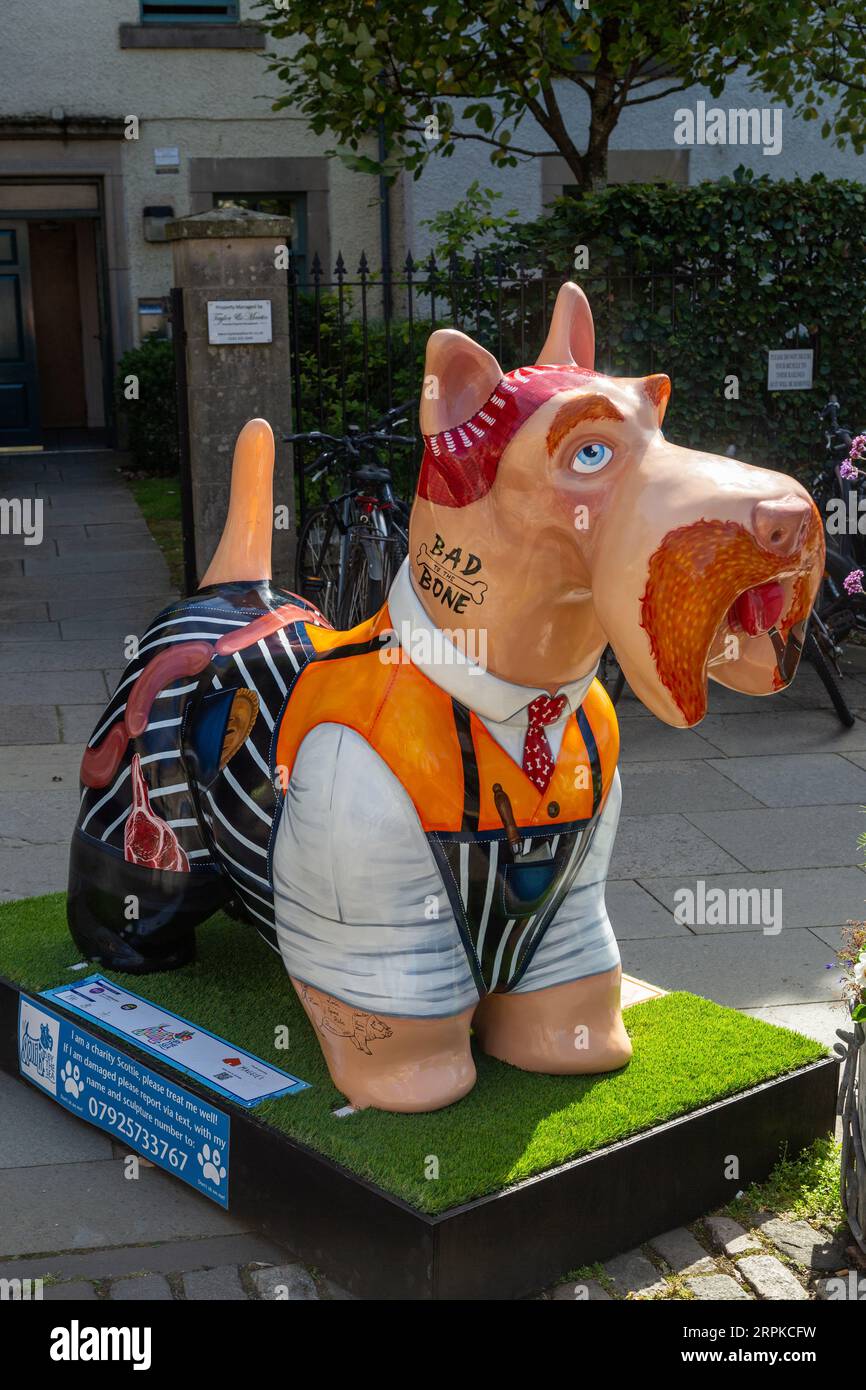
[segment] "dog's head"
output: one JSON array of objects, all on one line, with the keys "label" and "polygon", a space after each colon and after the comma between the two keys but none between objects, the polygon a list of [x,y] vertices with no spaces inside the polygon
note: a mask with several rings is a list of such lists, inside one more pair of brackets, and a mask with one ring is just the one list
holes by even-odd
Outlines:
[{"label": "dog's head", "polygon": [[593,372],[594,336],[590,306],[577,286],[567,283],[559,293],[547,341],[536,365],[504,374],[495,358],[465,335],[449,329],[433,333],[428,344],[420,422],[426,446],[412,518],[411,553],[415,583],[431,615],[444,628],[484,627],[491,670],[520,684],[554,686],[584,675],[610,641],[634,692],[659,717],[672,725],[693,725],[706,713],[708,676],[733,689],[767,695],[787,684],[796,670],[804,629],[823,568],[823,533],[818,513],[803,487],[785,475],[668,443],[660,431],[671,388],[667,377],[611,378]]}]

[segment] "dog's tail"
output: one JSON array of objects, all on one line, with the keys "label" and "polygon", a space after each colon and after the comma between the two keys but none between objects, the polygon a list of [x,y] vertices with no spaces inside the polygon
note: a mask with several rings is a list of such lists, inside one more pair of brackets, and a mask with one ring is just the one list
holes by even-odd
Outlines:
[{"label": "dog's tail", "polygon": [[234,452],[229,506],[225,526],[219,543],[199,587],[237,581],[270,579],[273,518],[273,478],[275,451],[273,433],[267,420],[256,418],[247,422],[239,434]]}]

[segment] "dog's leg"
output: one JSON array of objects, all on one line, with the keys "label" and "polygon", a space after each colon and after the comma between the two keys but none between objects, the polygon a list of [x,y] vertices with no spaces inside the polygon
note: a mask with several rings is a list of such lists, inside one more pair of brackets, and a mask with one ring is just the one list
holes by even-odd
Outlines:
[{"label": "dog's leg", "polygon": [[473,1022],[477,1040],[485,1052],[523,1070],[554,1074],[591,1074],[615,1070],[626,1064],[633,1050],[621,1019],[621,967],[617,967],[597,975],[529,992],[490,993],[478,1004]]},{"label": "dog's leg", "polygon": [[[293,985],[316,1032],[333,1082],[356,1109],[371,1107],[394,1112],[423,1112],[442,1108],[460,1099],[474,1086],[476,1075],[470,1047],[471,1007],[452,1017],[428,1019],[359,1014],[351,1005],[333,999],[326,1029],[320,1024],[323,1014],[319,992],[292,979]],[[360,1048],[355,1034],[363,1026],[367,1051]],[[340,1017],[346,1022],[337,1032]]]}]

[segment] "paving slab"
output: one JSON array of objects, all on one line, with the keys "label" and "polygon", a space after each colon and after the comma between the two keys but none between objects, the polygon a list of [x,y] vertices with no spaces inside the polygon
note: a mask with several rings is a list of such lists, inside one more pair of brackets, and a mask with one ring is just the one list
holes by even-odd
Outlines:
[{"label": "paving slab", "polygon": [[[731,756],[802,753],[845,753],[849,751],[866,751],[866,722],[858,718],[853,729],[844,729],[831,709],[825,716],[818,713],[785,707],[777,713],[765,713],[707,716],[698,727],[703,740],[723,754]],[[707,752],[702,755],[713,759],[715,752]]]},{"label": "paving slab", "polygon": [[0,620],[0,642],[26,642],[30,643],[56,641],[61,639],[60,624],[42,619],[37,621],[6,621]]},{"label": "paving slab", "polygon": [[131,597],[127,594],[116,595],[93,592],[90,596],[67,598],[62,592],[46,602],[50,619],[62,622],[73,620],[101,619],[105,617],[131,617],[134,621],[146,612],[145,622],[149,622],[159,611],[177,598],[177,593],[165,585],[155,583],[153,589],[139,597]]},{"label": "paving slab", "polygon": [[[863,910],[866,897],[866,872],[850,866],[830,869],[791,869],[752,873],[708,874],[689,879],[682,875],[641,879],[642,887],[672,913],[684,899],[676,896],[686,889],[695,895],[695,906],[701,891],[705,900],[718,889],[729,896],[724,921],[689,921],[687,929],[699,935],[725,932],[764,931],[767,907],[772,911],[780,902],[782,929],[843,924]],[[754,896],[747,901],[753,906],[748,909],[742,893],[765,895],[759,912]],[[697,888],[699,882],[704,884],[703,891]],[[771,895],[781,893],[780,899]]]},{"label": "paving slab", "polygon": [[631,815],[651,815],[668,811],[674,806],[679,813],[758,807],[760,803],[702,759],[663,761],[657,759],[649,762],[625,762],[621,769],[624,811]]},{"label": "paving slab", "polygon": [[[59,728],[54,710],[57,705],[87,703],[104,705],[108,697],[108,688],[100,670],[65,670],[36,673],[7,674],[0,670],[0,711],[7,709],[18,711],[23,707],[20,702],[30,688],[38,696],[40,703],[31,707],[36,711],[34,719],[35,742],[50,742],[59,740]],[[21,716],[17,712],[9,719],[8,732],[11,743],[21,743],[27,727],[22,727]],[[52,727],[49,717],[40,712],[50,709],[53,715],[55,735],[53,739],[48,737]]]},{"label": "paving slab", "polygon": [[636,1249],[615,1257],[604,1263],[604,1271],[620,1294],[625,1295],[632,1293],[647,1297],[651,1297],[663,1291],[665,1287],[664,1280],[650,1260],[641,1251]]},{"label": "paving slab", "polygon": [[98,703],[64,704],[58,705],[58,715],[61,728],[63,742],[77,746],[82,754],[83,747],[89,740],[104,714],[106,701],[104,700]]},{"label": "paving slab", "polygon": [[149,552],[137,549],[108,551],[99,549],[91,553],[82,553],[74,555],[40,556],[24,559],[24,573],[26,577],[55,577],[61,584],[67,576],[85,575],[92,576],[122,570],[130,576],[138,573],[157,574],[167,574],[167,567],[160,551],[156,556]]},{"label": "paving slab", "polygon": [[687,1286],[696,1298],[701,1301],[736,1301],[749,1300],[750,1296],[741,1285],[728,1275],[718,1273],[686,1279]]},{"label": "paving slab", "polygon": [[675,1273],[692,1274],[711,1272],[715,1269],[714,1261],[700,1245],[693,1235],[683,1227],[671,1230],[653,1238],[648,1243]]},{"label": "paving slab", "polygon": [[[99,641],[82,641],[64,640],[39,648],[34,644],[0,643],[0,670],[6,679],[11,674],[42,675],[65,672],[79,672],[83,676],[96,677],[98,671],[124,663],[125,659],[121,645],[117,640]],[[52,703],[63,703],[62,695],[50,698]],[[40,686],[39,694],[43,702],[48,702]],[[19,690],[23,686],[19,680]]]},{"label": "paving slab", "polygon": [[[5,765],[8,754],[8,745],[27,743],[31,745],[50,745],[59,741],[59,727],[55,707],[51,705],[0,704],[0,743],[4,748],[0,770]],[[19,684],[19,697],[22,692]]]},{"label": "paving slab", "polygon": [[63,620],[59,625],[63,640],[88,640],[113,641],[117,643],[117,653],[122,652],[125,640],[130,636],[140,636],[144,633],[156,614],[163,605],[148,604],[145,608],[141,608],[133,615],[111,613],[107,615]]},{"label": "paving slab", "polygon": [[632,880],[609,880],[605,889],[605,903],[618,940],[628,940],[660,936],[691,936],[689,928],[675,921],[672,913],[655,898],[652,893]]},{"label": "paving slab", "polygon": [[866,815],[859,805],[824,806],[819,812],[810,807],[693,813],[687,818],[714,842],[749,869],[760,870],[846,866],[859,857],[856,850],[858,838],[866,829]]},{"label": "paving slab", "polygon": [[36,744],[5,745],[0,758],[0,792],[26,790],[46,793],[64,789],[76,789],[79,784],[79,769],[83,747],[64,744]]},{"label": "paving slab", "polygon": [[584,1281],[568,1281],[557,1286],[550,1295],[551,1301],[614,1301],[609,1293],[596,1280],[588,1280]]},{"label": "paving slab", "polygon": [[68,879],[69,847],[70,832],[65,835],[62,843],[12,848],[0,848],[0,901],[8,901],[66,890]]},{"label": "paving slab", "polygon": [[822,1233],[817,1231],[804,1220],[789,1220],[778,1218],[772,1218],[761,1223],[761,1230],[781,1252],[803,1268],[824,1271],[835,1271],[848,1266],[845,1250],[845,1241],[840,1239],[829,1239]]},{"label": "paving slab", "polygon": [[154,1244],[106,1248],[4,1261],[0,1268],[7,1277],[32,1278],[40,1277],[109,1279],[151,1273],[183,1273],[189,1270],[231,1264],[244,1266],[257,1261],[270,1265],[285,1262],[288,1252],[256,1232],[202,1237],[188,1240],[169,1240]]},{"label": "paving slab", "polygon": [[318,1301],[319,1297],[314,1281],[309,1273],[301,1264],[297,1263],[251,1271],[251,1279],[261,1299],[282,1301]]},{"label": "paving slab", "polygon": [[[715,757],[718,751],[713,744],[707,742],[698,733],[688,729],[675,729],[652,717],[647,720],[631,719],[620,729],[620,762],[633,762],[660,760],[665,761]],[[866,750],[865,740],[862,746]]]},{"label": "paving slab", "polygon": [[0,1256],[22,1256],[34,1252],[96,1248],[240,1232],[246,1227],[214,1204],[158,1170],[141,1168],[137,1181],[124,1178],[125,1165],[113,1160],[81,1162],[73,1170],[66,1164],[0,1171],[0,1209],[5,1214],[0,1227]]},{"label": "paving slab", "polygon": [[8,601],[4,600],[0,590],[0,622],[28,622],[37,623],[50,618],[49,605],[46,600],[29,600],[19,599]]},{"label": "paving slab", "polygon": [[48,1097],[40,1094],[30,1086],[0,1072],[0,1169],[33,1168],[48,1164],[73,1164],[84,1160],[111,1159],[111,1142],[108,1136],[66,1112]]},{"label": "paving slab", "polygon": [[146,552],[163,564],[163,554],[143,519],[140,525],[127,526],[120,534],[115,526],[106,526],[95,534],[89,534],[83,527],[81,535],[57,539],[57,551],[60,556],[76,557],[96,555],[106,552],[117,553],[122,550],[123,554]]},{"label": "paving slab", "polygon": [[740,1259],[737,1264],[737,1271],[761,1297],[769,1301],[805,1301],[809,1298],[806,1290],[785,1265],[771,1255],[749,1255]]},{"label": "paving slab", "polygon": [[49,601],[58,597],[62,593],[66,598],[75,597],[88,598],[99,592],[109,592],[115,596],[127,596],[131,601],[152,592],[162,592],[168,585],[167,575],[150,575],[138,571],[131,573],[125,567],[109,573],[101,574],[98,583],[92,574],[67,575],[59,579],[57,575],[49,575],[38,577],[21,575],[4,579],[2,590],[6,599],[10,601],[21,598],[35,600],[42,599]]},{"label": "paving slab", "polygon": [[777,1004],[834,1002],[838,993],[835,975],[827,971],[827,951],[823,944],[805,929],[792,929],[772,938],[758,933],[705,935],[687,940],[673,937],[621,942],[623,969],[668,990],[686,990],[739,1009],[764,1008]]},{"label": "paving slab", "polygon": [[[798,753],[711,760],[709,766],[742,789],[758,802],[771,807],[820,806],[866,802],[866,771],[839,754],[805,754]],[[720,803],[716,809],[723,810],[728,808]],[[682,804],[680,810],[692,809]]]},{"label": "paving slab", "polygon": [[760,1252],[762,1248],[760,1242],[735,1220],[724,1215],[704,1217],[704,1223],[714,1245],[728,1256],[743,1254],[751,1251]]},{"label": "paving slab", "polygon": [[[837,1041],[836,1030],[845,1026],[849,1022],[847,1009],[837,998],[820,1003],[772,1005],[743,1008],[743,1012],[778,1026],[785,1027],[821,1042],[831,1051]],[[835,972],[829,976],[831,981],[838,981],[839,977]],[[838,983],[834,992],[838,996]]]},{"label": "paving slab", "polygon": [[157,1274],[152,1274],[119,1280],[111,1285],[108,1297],[113,1301],[173,1301],[173,1296],[170,1286],[164,1276]]},{"label": "paving slab", "polygon": [[185,1274],[182,1280],[187,1300],[196,1301],[247,1301],[247,1295],[241,1283],[237,1265],[228,1265]]},{"label": "paving slab", "polygon": [[5,847],[16,845],[38,845],[56,843],[71,834],[76,822],[80,800],[77,788],[59,789],[49,798],[40,791],[0,791],[0,842]]},{"label": "paving slab", "polygon": [[610,877],[639,879],[659,875],[735,872],[741,866],[739,861],[684,816],[673,814],[659,814],[650,816],[622,816],[614,846],[610,869]]},{"label": "paving slab", "polygon": [[83,1281],[73,1281],[64,1283],[45,1285],[42,1294],[43,1301],[73,1302],[94,1301],[98,1298],[94,1284]]}]

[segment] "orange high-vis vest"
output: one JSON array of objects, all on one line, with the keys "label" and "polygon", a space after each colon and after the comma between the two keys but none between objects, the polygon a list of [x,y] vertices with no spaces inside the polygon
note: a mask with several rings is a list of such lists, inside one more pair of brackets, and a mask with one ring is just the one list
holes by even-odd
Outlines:
[{"label": "orange high-vis vest", "polygon": [[592,684],[580,709],[568,718],[552,778],[542,794],[492,736],[482,721],[433,682],[395,642],[387,604],[375,617],[346,633],[307,625],[305,631],[314,654],[295,682],[275,739],[275,765],[286,787],[302,740],[319,724],[338,724],[356,731],[377,752],[409,795],[439,867],[480,991],[513,987],[520,978],[584,860],[615,774],[619,747],[618,727],[611,702],[598,680]]}]

